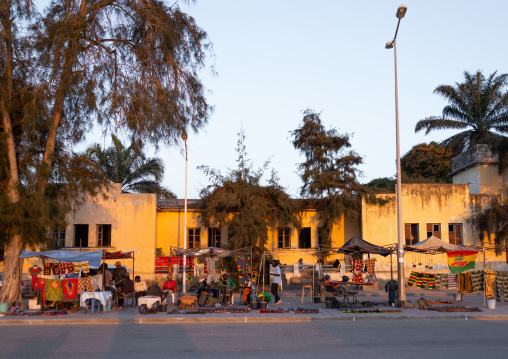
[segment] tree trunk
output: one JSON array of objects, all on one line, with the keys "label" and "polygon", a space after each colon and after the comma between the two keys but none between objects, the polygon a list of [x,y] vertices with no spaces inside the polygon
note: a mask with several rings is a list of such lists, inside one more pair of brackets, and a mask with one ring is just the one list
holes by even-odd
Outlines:
[{"label": "tree trunk", "polygon": [[5,265],[3,283],[0,293],[0,302],[4,303],[8,303],[11,305],[16,302],[20,302],[22,306],[21,293],[21,270],[22,260],[19,258],[22,250],[22,241],[19,235],[13,235],[5,250]]},{"label": "tree trunk", "polygon": [[[9,202],[14,205],[18,203],[20,198],[19,189],[19,173],[16,152],[16,148],[9,108],[10,109],[13,85],[13,50],[12,27],[12,19],[10,13],[10,3],[6,0],[2,0],[1,5],[2,11],[0,15],[3,29],[3,39],[5,47],[5,68],[4,72],[5,80],[2,84],[0,103],[0,109],[2,118],[3,128],[7,144],[7,155],[9,164],[8,185],[7,191]],[[0,302],[11,304],[21,298],[20,277],[21,261],[19,256],[23,247],[21,236],[13,234],[5,249],[5,266],[2,287],[0,291]]]}]

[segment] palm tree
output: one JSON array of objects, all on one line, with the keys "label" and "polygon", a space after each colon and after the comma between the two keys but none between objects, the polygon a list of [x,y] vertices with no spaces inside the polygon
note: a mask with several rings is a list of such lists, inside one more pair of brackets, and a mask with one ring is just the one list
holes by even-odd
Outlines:
[{"label": "palm tree", "polygon": [[99,168],[103,170],[108,178],[114,183],[122,183],[122,192],[127,193],[156,193],[158,197],[165,198],[176,198],[176,195],[168,189],[160,185],[164,172],[164,166],[161,160],[157,158],[147,158],[142,151],[142,144],[131,142],[130,146],[126,148],[115,135],[112,135],[113,144],[107,149],[103,149],[100,144],[95,144],[91,146],[85,151],[85,155],[93,160]]},{"label": "palm tree", "polygon": [[464,72],[465,82],[453,85],[440,85],[433,91],[448,100],[449,104],[444,107],[441,117],[434,116],[418,121],[415,128],[415,133],[425,129],[427,135],[431,130],[450,129],[465,130],[439,143],[452,149],[454,156],[478,144],[494,144],[505,136],[500,135],[508,130],[508,94],[505,90],[508,80],[508,74],[496,75],[496,71],[486,79],[480,70],[474,74]]}]

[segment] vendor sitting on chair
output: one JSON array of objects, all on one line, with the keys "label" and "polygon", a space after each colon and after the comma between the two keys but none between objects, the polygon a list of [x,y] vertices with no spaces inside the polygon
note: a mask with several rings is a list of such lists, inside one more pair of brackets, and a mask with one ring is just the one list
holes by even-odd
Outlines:
[{"label": "vendor sitting on chair", "polygon": [[[236,287],[234,283],[230,278],[229,280],[229,275],[225,272],[222,277],[223,278],[219,280],[219,288],[222,292],[223,296],[223,299],[225,294],[230,296],[231,298],[233,294],[233,292]],[[229,288],[225,287],[227,286],[231,286]]]},{"label": "vendor sitting on chair", "polygon": [[171,275],[169,274],[166,281],[163,285],[162,290],[162,301],[164,301],[167,297],[175,292],[176,286],[176,282],[173,280]]}]

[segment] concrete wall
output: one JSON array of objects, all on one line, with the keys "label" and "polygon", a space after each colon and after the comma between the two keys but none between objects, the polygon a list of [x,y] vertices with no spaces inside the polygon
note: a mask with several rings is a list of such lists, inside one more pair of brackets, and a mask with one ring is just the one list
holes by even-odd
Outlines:
[{"label": "concrete wall", "polygon": [[[439,224],[441,229],[441,240],[449,242],[448,224],[462,224],[462,243],[466,245],[479,244],[480,235],[472,226],[468,220],[474,210],[482,207],[488,200],[489,196],[470,194],[468,184],[402,184],[402,215],[404,224],[410,223],[419,225],[419,242],[427,239],[427,223]],[[384,203],[370,203],[364,198],[362,202],[362,239],[380,245],[397,244],[397,227],[396,194],[383,194],[375,196],[379,199],[388,201]],[[433,256],[406,254],[405,268],[408,276],[410,270],[430,271],[424,265],[432,266],[434,271],[447,271],[446,256]],[[504,254],[497,256],[493,253],[487,253],[490,268],[500,270],[508,270]],[[378,256],[378,268],[382,271],[388,271],[390,267],[389,258],[382,258]],[[394,261],[394,269],[397,263]],[[412,267],[416,263],[417,267]]]},{"label": "concrete wall", "polygon": [[[89,229],[88,234],[88,247],[81,249],[86,250],[104,249],[110,251],[121,251],[125,252],[134,251],[135,259],[134,267],[136,275],[141,275],[143,279],[152,280],[154,271],[157,227],[156,206],[156,194],[132,194],[122,193],[120,184],[113,184],[106,193],[107,197],[88,198],[74,213],[70,213],[67,219],[67,226],[65,232],[65,250],[80,250],[75,245],[75,224],[87,224]],[[111,224],[111,247],[98,247],[97,236],[97,228],[99,224]],[[24,269],[26,270],[35,263],[42,267],[40,259],[25,260]],[[133,273],[133,260],[122,260],[129,273]],[[107,261],[113,264],[115,261]]]}]

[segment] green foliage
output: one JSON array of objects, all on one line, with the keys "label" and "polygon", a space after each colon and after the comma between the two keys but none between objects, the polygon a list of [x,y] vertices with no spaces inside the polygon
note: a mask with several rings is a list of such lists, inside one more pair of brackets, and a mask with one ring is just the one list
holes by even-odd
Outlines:
[{"label": "green foliage", "polygon": [[277,174],[272,170],[270,179],[266,185],[260,184],[269,164],[267,161],[261,168],[254,170],[245,150],[245,135],[242,129],[238,134],[239,137],[236,150],[238,154],[237,168],[230,170],[228,174],[222,175],[219,171],[206,166],[199,167],[209,178],[211,183],[200,192],[204,204],[201,214],[205,226],[228,227],[229,248],[240,248],[252,245],[254,258],[258,258],[265,249],[265,245],[268,239],[268,226],[276,224],[282,226],[293,225],[299,229],[300,225],[296,215],[297,211],[295,203],[278,183]]},{"label": "green foliage", "polygon": [[394,192],[394,189],[396,184],[396,180],[392,178],[384,177],[382,178],[377,178],[370,181],[370,182],[364,185],[370,190],[375,193],[386,192]]},{"label": "green foliage", "polygon": [[418,121],[415,128],[415,133],[425,129],[427,135],[432,130],[454,129],[463,131],[441,142],[445,146],[451,148],[454,156],[478,144],[492,144],[503,138],[501,134],[506,132],[508,124],[508,94],[506,90],[508,74],[496,75],[496,71],[487,78],[478,70],[474,75],[464,71],[465,82],[453,85],[440,85],[433,92],[445,98],[449,103],[443,110],[441,118],[434,116]]},{"label": "green foliage", "polygon": [[365,188],[358,181],[357,177],[360,172],[356,167],[364,162],[362,157],[352,150],[347,150],[351,147],[349,134],[339,134],[335,128],[327,130],[321,122],[319,113],[307,109],[304,113],[303,122],[299,128],[291,132],[293,139],[293,146],[305,156],[305,161],[299,165],[303,185],[301,189],[302,196],[315,199],[321,223],[320,232],[325,244],[329,244],[331,240],[331,230],[334,224],[338,223],[344,214],[352,216],[358,216],[361,210],[361,195],[365,192]]},{"label": "green foliage", "polygon": [[[73,147],[84,140],[88,132],[97,122],[104,127],[127,133],[139,144],[141,140],[157,145],[161,142],[171,145],[179,143],[182,134],[191,128],[196,132],[205,125],[211,110],[205,98],[205,90],[197,74],[211,48],[205,31],[198,27],[194,19],[181,11],[177,1],[168,6],[162,1],[109,0],[105,1],[53,0],[41,16],[30,2],[19,0],[9,1],[1,0],[0,27],[0,239],[5,245],[6,253],[4,284],[0,293],[0,302],[14,302],[19,294],[19,252],[26,246],[47,243],[50,230],[63,225],[65,213],[80,202],[85,194],[96,196],[109,179],[90,158],[73,152]],[[127,190],[134,191],[152,184],[127,180]]]},{"label": "green foliage", "polygon": [[125,147],[118,139],[115,135],[112,135],[113,144],[109,148],[103,149],[99,143],[90,146],[86,151],[85,156],[89,157],[112,183],[122,183],[122,191],[125,193],[154,193],[161,198],[177,198],[169,189],[159,185],[164,175],[164,166],[162,161],[157,158],[147,158],[143,152],[143,144],[132,141],[129,147]]},{"label": "green foliage", "polygon": [[157,248],[156,247],[156,251],[155,255],[156,257],[160,257],[164,256],[163,248],[159,248],[161,247]]},{"label": "green foliage", "polygon": [[451,162],[452,154],[452,150],[440,145],[435,142],[427,144],[424,143],[416,145],[407,153],[401,159],[402,181],[406,183],[426,183],[430,182],[435,183],[451,183],[452,179],[448,174],[452,172]]}]

